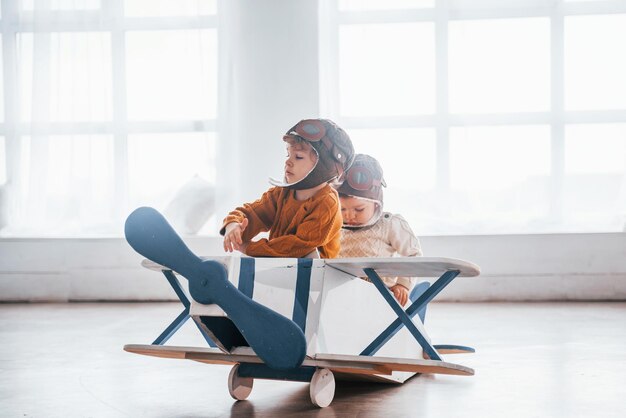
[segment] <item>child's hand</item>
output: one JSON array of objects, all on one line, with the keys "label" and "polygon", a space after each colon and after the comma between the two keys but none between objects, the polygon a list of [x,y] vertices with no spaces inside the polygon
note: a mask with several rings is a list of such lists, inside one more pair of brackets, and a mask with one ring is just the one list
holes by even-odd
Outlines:
[{"label": "child's hand", "polygon": [[394,285],[390,289],[393,293],[396,299],[397,299],[401,306],[405,305],[408,299],[409,291],[405,286],[398,284]]},{"label": "child's hand", "polygon": [[229,223],[226,227],[223,244],[225,252],[231,252],[235,250],[241,251],[243,247],[241,246],[243,245],[242,234],[248,224],[248,219],[245,217],[241,223],[233,222]]}]

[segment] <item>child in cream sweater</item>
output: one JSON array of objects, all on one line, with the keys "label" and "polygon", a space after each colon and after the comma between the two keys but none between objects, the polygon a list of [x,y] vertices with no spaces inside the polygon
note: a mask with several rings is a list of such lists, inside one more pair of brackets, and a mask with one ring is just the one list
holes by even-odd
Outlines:
[{"label": "child in cream sweater", "polygon": [[[388,257],[399,256],[412,257],[421,256],[422,252],[419,241],[404,218],[400,215],[383,211],[383,188],[386,184],[383,178],[383,171],[377,160],[367,154],[357,154],[353,164],[347,172],[343,183],[338,189],[340,200],[343,223],[341,238],[340,258],[362,257]],[[417,282],[417,278],[409,277],[382,277],[383,281],[401,305],[405,305],[409,298],[409,294]]]}]

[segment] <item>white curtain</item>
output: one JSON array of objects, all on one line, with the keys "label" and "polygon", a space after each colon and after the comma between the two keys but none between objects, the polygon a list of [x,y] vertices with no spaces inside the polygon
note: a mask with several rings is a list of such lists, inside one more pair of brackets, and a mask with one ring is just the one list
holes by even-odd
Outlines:
[{"label": "white curtain", "polygon": [[216,6],[214,0],[190,0],[179,2],[135,0],[32,0],[16,3],[13,10],[3,10],[3,22],[17,26],[13,51],[4,51],[4,58],[15,64],[15,84],[4,92],[17,107],[10,122],[16,131],[7,138],[7,181],[0,200],[5,202],[3,235],[50,236],[120,236],[126,215],[136,206],[147,205],[170,211],[183,222],[189,221],[183,206],[196,207],[193,232],[197,232],[198,216],[205,221],[210,210],[200,208],[198,199],[190,201],[190,190],[203,195],[201,201],[212,206],[212,200],[205,195],[214,193],[215,171],[217,81]]}]

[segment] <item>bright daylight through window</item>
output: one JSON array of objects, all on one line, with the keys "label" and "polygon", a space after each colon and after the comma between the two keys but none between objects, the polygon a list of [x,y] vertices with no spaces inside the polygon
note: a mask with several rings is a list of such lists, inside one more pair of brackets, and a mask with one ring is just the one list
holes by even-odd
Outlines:
[{"label": "bright daylight through window", "polygon": [[380,159],[386,174],[385,206],[388,211],[402,213],[419,234],[480,234],[624,231],[626,220],[626,77],[626,54],[621,53],[626,37],[626,6],[623,1],[463,0],[325,0],[323,4],[321,38],[324,111],[350,132],[357,149]]},{"label": "bright daylight through window", "polygon": [[[403,214],[419,235],[584,232],[623,231],[626,223],[626,68],[626,54],[621,53],[626,37],[626,3],[622,0],[319,0],[320,115],[333,119],[349,132],[358,151],[374,155],[383,165],[388,186],[385,192],[386,210]],[[169,218],[188,221],[184,207],[204,208],[192,216],[209,221],[201,231],[214,234],[221,216],[212,212],[219,159],[218,110],[218,79],[218,0],[1,0],[0,133],[0,236],[121,236],[124,218],[137,206],[149,205],[164,211]],[[199,190],[212,197],[207,201],[193,201]],[[220,117],[222,127],[230,119]],[[196,226],[182,231],[197,232]]]},{"label": "bright daylight through window", "polygon": [[[179,200],[194,195],[186,190],[214,193],[217,102],[217,0],[47,0],[1,1],[2,61],[3,124],[0,133],[0,227],[4,236],[120,236],[125,216],[136,206],[150,205],[184,221],[186,214],[177,212],[194,203]],[[194,216],[209,217],[211,209],[207,203],[205,213]]]}]

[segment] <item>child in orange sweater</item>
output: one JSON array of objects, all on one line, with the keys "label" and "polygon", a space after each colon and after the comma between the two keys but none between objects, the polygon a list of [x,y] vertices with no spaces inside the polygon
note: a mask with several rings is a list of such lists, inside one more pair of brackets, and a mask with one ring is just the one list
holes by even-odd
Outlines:
[{"label": "child in orange sweater", "polygon": [[[284,169],[284,181],[269,180],[274,186],[254,202],[244,204],[234,210],[225,218],[220,232],[224,237],[224,250],[230,252],[237,250],[252,257],[289,257],[300,258],[318,252],[322,258],[333,258],[339,255],[342,220],[337,192],[329,183],[342,181],[345,172],[350,166],[354,158],[354,148],[346,132],[329,119],[304,119],[287,131],[283,139],[287,144],[287,156]],[[269,238],[251,241],[258,233],[269,231]]]}]

